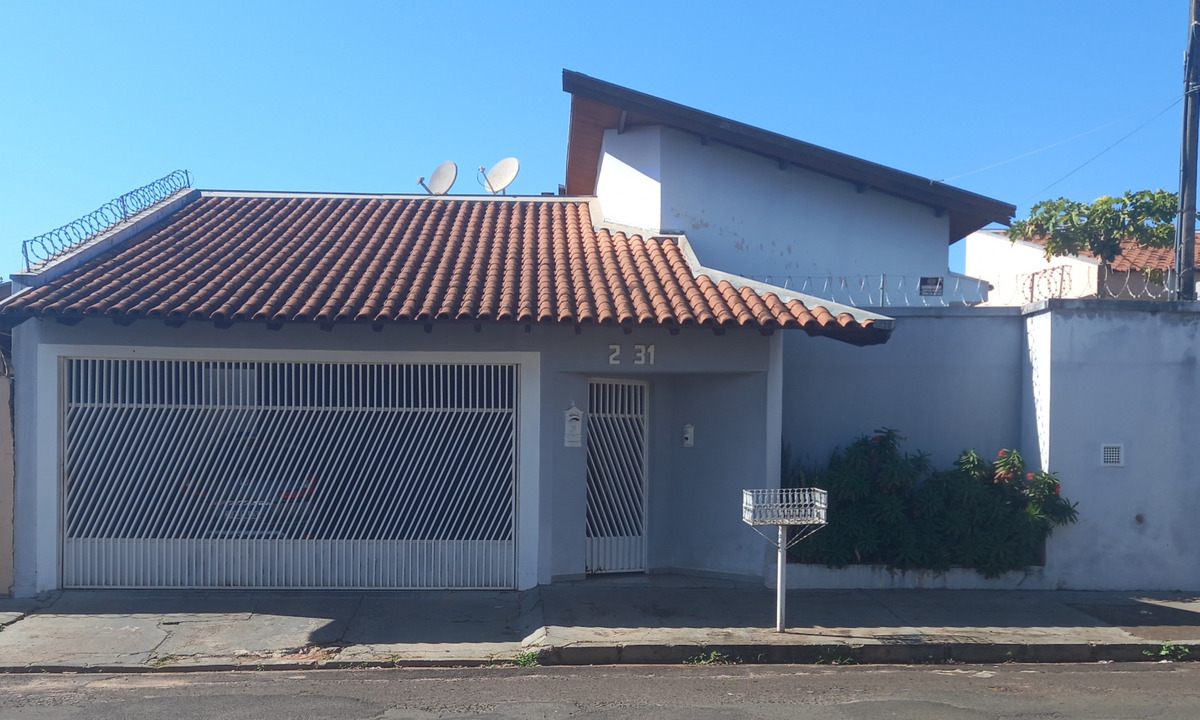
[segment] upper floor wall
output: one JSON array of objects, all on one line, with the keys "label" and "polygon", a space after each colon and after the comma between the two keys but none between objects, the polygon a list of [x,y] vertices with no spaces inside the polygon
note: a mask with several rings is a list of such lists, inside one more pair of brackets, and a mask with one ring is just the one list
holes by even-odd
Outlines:
[{"label": "upper floor wall", "polygon": [[[665,126],[639,126],[620,132],[605,131],[596,188],[605,223],[631,226],[654,232],[685,234],[703,265],[856,305],[945,304],[946,296],[925,295],[935,303],[920,302],[920,277],[948,278],[949,215],[936,209],[790,164],[783,166],[769,158]],[[952,278],[942,286],[962,302],[980,301],[979,283],[959,284]]]},{"label": "upper floor wall", "polygon": [[564,69],[563,89],[572,95],[565,193],[598,197],[604,221],[652,233],[686,234],[702,265],[856,306],[899,306],[977,303],[985,296],[986,284],[949,272],[948,244],[990,223],[1007,224],[1015,212],[1013,205],[928,179]]}]

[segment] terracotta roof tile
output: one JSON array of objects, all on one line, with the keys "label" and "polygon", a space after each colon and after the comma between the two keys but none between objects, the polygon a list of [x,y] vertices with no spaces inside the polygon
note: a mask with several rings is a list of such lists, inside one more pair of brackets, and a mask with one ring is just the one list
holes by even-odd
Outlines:
[{"label": "terracotta roof tile", "polygon": [[[1174,268],[1174,257],[1175,251],[1173,247],[1159,248],[1144,247],[1132,240],[1124,240],[1120,242],[1121,254],[1116,257],[1110,265],[1111,269],[1118,272],[1166,271]],[[1195,257],[1195,267],[1200,270],[1200,233],[1196,236]],[[1045,245],[1045,238],[1035,237],[1030,240],[1040,245]],[[1079,255],[1090,258],[1097,258],[1091,251],[1084,251]]]},{"label": "terracotta roof tile", "polygon": [[[1164,271],[1174,268],[1175,262],[1175,251],[1173,247],[1163,248],[1149,248],[1141,246],[1132,241],[1121,241],[1121,255],[1117,256],[1111,264],[1113,271],[1124,272]],[[1196,267],[1200,268],[1200,253],[1195,256]],[[1200,250],[1200,242],[1196,247]]]},{"label": "terracotta roof tile", "polygon": [[11,298],[0,312],[13,318],[45,316],[67,319],[100,316],[128,319],[147,317],[178,321],[339,322],[376,323],[450,321],[776,328],[796,328],[862,345],[884,342],[891,331],[845,312],[836,317],[825,307],[779,296],[695,273],[677,241],[594,229],[587,201],[546,198],[393,197],[293,197],[204,194],[155,227],[136,235],[81,266]]}]

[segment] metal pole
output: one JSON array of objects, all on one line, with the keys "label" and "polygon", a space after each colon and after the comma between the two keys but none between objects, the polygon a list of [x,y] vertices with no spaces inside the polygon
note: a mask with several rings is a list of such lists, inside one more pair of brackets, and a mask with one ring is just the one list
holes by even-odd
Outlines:
[{"label": "metal pole", "polygon": [[786,573],[787,525],[778,525],[777,580],[777,632],[783,633],[785,629],[786,599]]},{"label": "metal pole", "polygon": [[1176,299],[1182,301],[1195,301],[1194,255],[1196,212],[1197,152],[1198,129],[1200,125],[1200,105],[1197,101],[1197,92],[1200,87],[1200,58],[1197,58],[1200,35],[1197,31],[1197,23],[1200,18],[1200,0],[1191,0],[1188,28],[1188,41],[1185,56],[1185,72],[1184,119],[1179,192],[1179,212],[1176,239],[1175,267],[1177,276]]}]

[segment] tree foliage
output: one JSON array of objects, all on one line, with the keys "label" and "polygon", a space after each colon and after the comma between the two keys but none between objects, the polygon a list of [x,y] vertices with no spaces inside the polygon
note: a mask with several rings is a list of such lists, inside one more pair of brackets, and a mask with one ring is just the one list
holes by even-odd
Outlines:
[{"label": "tree foliage", "polygon": [[1103,196],[1090,203],[1077,202],[1064,198],[1043,201],[1034,205],[1027,219],[1014,221],[1009,232],[1010,238],[1044,242],[1047,259],[1057,255],[1075,255],[1088,251],[1108,263],[1121,254],[1121,241],[1130,240],[1147,247],[1172,247],[1174,240],[1178,201],[1176,193],[1160,190],[1129,191],[1119,197]]}]

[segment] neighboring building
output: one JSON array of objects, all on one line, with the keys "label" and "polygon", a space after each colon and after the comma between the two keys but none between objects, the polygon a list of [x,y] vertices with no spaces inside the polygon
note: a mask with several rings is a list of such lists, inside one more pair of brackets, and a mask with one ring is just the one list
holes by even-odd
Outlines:
[{"label": "neighboring building", "polygon": [[1066,298],[1082,298],[1156,300],[1168,299],[1174,265],[1174,248],[1145,248],[1131,241],[1121,242],[1121,254],[1107,265],[1090,253],[1074,256],[1058,256],[1047,258],[1044,244],[1022,240],[1012,240],[1004,230],[979,230],[965,238],[965,273],[986,280],[992,288],[984,305],[997,306],[1023,305],[1047,299]]}]

